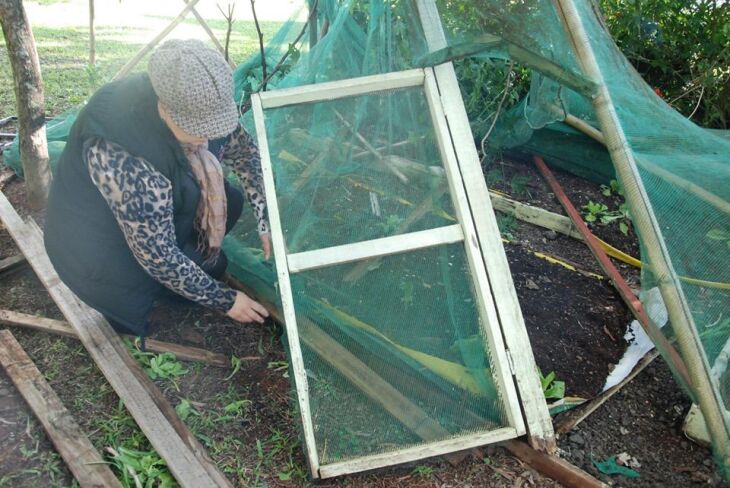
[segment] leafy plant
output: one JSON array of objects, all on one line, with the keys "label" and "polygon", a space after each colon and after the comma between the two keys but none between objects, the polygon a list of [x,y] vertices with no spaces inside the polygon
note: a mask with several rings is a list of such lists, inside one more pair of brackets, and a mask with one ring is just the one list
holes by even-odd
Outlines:
[{"label": "leafy plant", "polygon": [[613,196],[624,196],[624,191],[622,187],[618,181],[614,179],[609,181],[609,185],[601,185],[600,188],[603,195],[608,197]]},{"label": "leafy plant", "polygon": [[601,0],[600,3],[610,32],[623,52],[642,76],[659,94],[679,111],[703,126],[727,129],[730,118],[730,10],[730,2],[711,0]]},{"label": "leafy plant", "polygon": [[621,204],[618,210],[611,211],[605,204],[590,201],[582,207],[584,219],[589,223],[598,223],[607,225],[615,221],[619,221],[619,229],[625,236],[628,232],[629,228],[628,222],[630,217],[628,207],[626,203]]},{"label": "leafy plant", "polygon": [[556,373],[551,371],[547,376],[544,376],[540,370],[540,380],[543,392],[546,399],[562,399],[565,395],[565,382],[563,381],[556,380]]},{"label": "leafy plant", "polygon": [[388,215],[384,222],[377,223],[384,234],[389,235],[395,232],[401,224],[403,222],[403,218],[398,215],[392,214]]},{"label": "leafy plant", "polygon": [[144,371],[152,380],[163,379],[170,380],[175,388],[179,390],[177,382],[178,378],[187,374],[189,370],[184,367],[182,363],[178,361],[174,353],[166,352],[159,354],[148,352],[144,352],[139,349],[128,340],[127,345],[132,355],[142,366]]}]

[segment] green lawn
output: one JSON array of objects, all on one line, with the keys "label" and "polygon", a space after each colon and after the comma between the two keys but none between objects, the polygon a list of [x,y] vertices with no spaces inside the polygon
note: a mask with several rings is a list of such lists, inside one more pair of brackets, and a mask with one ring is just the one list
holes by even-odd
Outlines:
[{"label": "green lawn", "polygon": [[[47,115],[53,116],[79,105],[102,84],[110,79],[126,62],[157,33],[149,30],[132,27],[119,27],[103,26],[96,28],[97,62],[95,67],[88,66],[88,29],[79,27],[53,28],[37,26],[33,29],[40,61],[45,93]],[[235,21],[229,49],[231,58],[239,63],[258,50],[257,34],[253,22]],[[4,40],[0,39],[0,87],[0,118],[16,114],[12,76]],[[214,20],[208,23],[222,44],[225,38],[225,21]],[[282,24],[278,22],[265,22],[261,25],[265,40],[270,39]],[[147,60],[143,60],[136,69],[143,70]],[[196,23],[193,18],[184,23]]]}]

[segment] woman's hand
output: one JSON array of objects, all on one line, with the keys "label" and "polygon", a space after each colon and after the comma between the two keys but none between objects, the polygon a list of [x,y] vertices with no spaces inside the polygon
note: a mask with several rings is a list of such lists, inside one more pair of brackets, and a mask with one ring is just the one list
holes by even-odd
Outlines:
[{"label": "woman's hand", "polygon": [[262,248],[264,255],[265,260],[268,260],[271,254],[271,233],[265,233],[260,235],[260,239],[262,244]]},{"label": "woman's hand", "polygon": [[234,304],[226,314],[229,317],[240,322],[248,323],[253,322],[263,323],[265,318],[269,316],[268,312],[262,305],[248,297],[247,295],[237,290],[236,298]]}]

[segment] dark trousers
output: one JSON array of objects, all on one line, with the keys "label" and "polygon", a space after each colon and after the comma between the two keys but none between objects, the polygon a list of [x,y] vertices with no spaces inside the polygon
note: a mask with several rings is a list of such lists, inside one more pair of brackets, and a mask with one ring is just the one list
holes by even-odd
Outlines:
[{"label": "dark trousers", "polygon": [[[180,246],[182,252],[214,279],[220,279],[226,270],[228,262],[226,255],[222,250],[214,262],[207,261],[198,249],[198,235],[194,234],[187,242]],[[233,187],[226,180],[225,189],[227,201],[226,235],[232,230],[242,213],[244,198],[240,190]],[[138,335],[130,330],[125,324],[131,322],[120,317],[116,320],[105,316],[116,332],[133,335]],[[160,285],[156,299],[166,299],[179,302],[188,302],[185,298]],[[148,317],[152,308],[152,303],[144,315]],[[144,324],[144,336],[150,324]],[[135,311],[134,316],[138,316],[139,312]]]}]

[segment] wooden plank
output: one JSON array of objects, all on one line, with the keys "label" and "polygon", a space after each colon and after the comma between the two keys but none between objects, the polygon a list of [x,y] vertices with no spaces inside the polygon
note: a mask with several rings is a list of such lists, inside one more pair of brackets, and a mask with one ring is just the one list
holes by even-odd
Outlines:
[{"label": "wooden plank", "polygon": [[359,242],[287,255],[289,272],[294,273],[371,258],[383,257],[399,253],[459,242],[465,239],[460,225],[452,225],[443,227]]},{"label": "wooden plank", "polygon": [[531,466],[539,472],[557,481],[567,488],[607,488],[609,486],[577,467],[564,460],[554,456],[550,456],[543,453],[532,448],[526,443],[516,440],[511,440],[504,443],[503,446],[516,457]]},{"label": "wooden plank", "polygon": [[568,217],[550,211],[508,198],[493,191],[488,191],[494,210],[508,214],[515,217],[516,219],[554,231],[578,240],[584,240]]},{"label": "wooden plank", "polygon": [[251,101],[261,161],[265,193],[271,197],[266,200],[271,228],[272,242],[277,272],[279,290],[284,316],[289,348],[289,354],[297,392],[298,404],[303,427],[306,453],[312,477],[318,477],[319,463],[314,434],[310,404],[308,382],[303,360],[289,276],[287,255],[281,223],[269,150],[261,98],[261,94],[252,94]]},{"label": "wooden plank", "polygon": [[320,83],[306,86],[289,88],[259,93],[261,104],[264,110],[290,105],[333,100],[381,91],[420,86],[423,82],[423,71],[419,69],[361,77],[351,79]]},{"label": "wooden plank", "polygon": [[[498,314],[505,342],[514,360],[516,382],[531,444],[535,448],[555,451],[556,447],[551,420],[543,394],[534,358],[499,232],[461,95],[452,62],[434,67],[434,72],[469,203]],[[434,0],[417,0],[418,11],[429,49],[435,51],[447,45]]]},{"label": "wooden plank", "polygon": [[[43,317],[39,317],[22,313],[0,309],[0,323],[8,325],[22,327],[55,334],[71,338],[78,339],[78,335],[72,326],[66,322]],[[224,368],[229,367],[230,363],[229,359],[224,355],[199,348],[186,346],[147,338],[145,342],[146,350],[159,353],[172,352],[179,360],[196,361]],[[134,336],[122,335],[134,341]]]},{"label": "wooden plank", "polygon": [[25,257],[21,254],[17,254],[0,260],[0,274],[17,268],[21,266],[26,263]]},{"label": "wooden plank", "polygon": [[60,281],[44,249],[42,233],[35,223],[25,224],[5,196],[0,191],[0,218],[67,320],[73,327],[92,358],[118,395],[155,450],[166,462],[172,474],[183,487],[227,487],[231,486],[208,456],[206,451],[180,419],[173,408],[128,352],[125,345],[101,314],[84,304]]},{"label": "wooden plank", "polygon": [[45,429],[49,438],[82,488],[91,488],[118,487],[122,486],[102,457],[96,450],[35,365],[9,330],[1,330],[0,335],[0,362],[13,383]]},{"label": "wooden plank", "polygon": [[326,478],[388,466],[399,464],[441,455],[458,450],[468,449],[487,444],[499,442],[517,436],[514,427],[507,427],[471,436],[467,439],[460,437],[440,441],[387,453],[366,456],[352,460],[325,465],[320,468],[321,478]]},{"label": "wooden plank", "polygon": [[521,435],[526,432],[508,358],[493,299],[492,292],[482,258],[478,239],[471,214],[456,156],[453,148],[448,126],[432,69],[428,67],[425,71],[425,83],[424,87],[438,144],[445,170],[454,207],[464,234],[464,247],[472,276],[475,292],[476,302],[480,317],[480,328],[484,346],[489,353],[491,367],[502,395],[499,400],[504,404],[509,423]]}]

